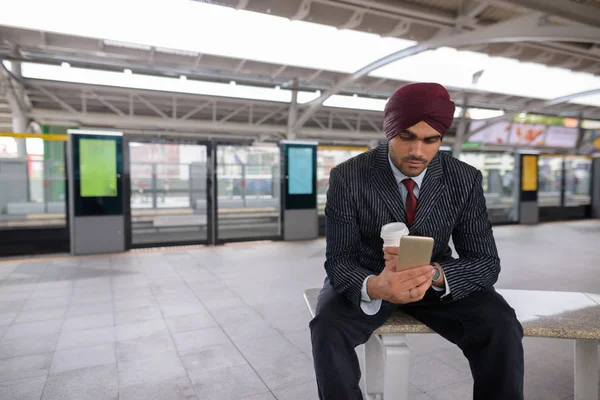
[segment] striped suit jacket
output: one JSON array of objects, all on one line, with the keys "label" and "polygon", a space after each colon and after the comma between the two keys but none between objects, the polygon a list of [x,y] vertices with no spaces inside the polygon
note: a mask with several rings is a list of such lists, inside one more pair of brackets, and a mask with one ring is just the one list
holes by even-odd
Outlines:
[{"label": "striped suit jacket", "polygon": [[[381,226],[393,222],[406,222],[405,206],[401,199],[400,191],[388,161],[388,146],[386,142],[374,149],[345,161],[331,170],[325,210],[326,220],[326,254],[325,269],[331,284],[336,291],[344,295],[353,303],[360,307],[362,285],[367,276],[380,273],[385,265],[382,251],[383,241],[380,237]],[[483,192],[481,172],[449,155],[438,152],[428,167],[421,186],[415,218],[410,229],[410,235],[433,237],[435,241],[432,260],[441,264],[451,291],[450,295],[444,297],[443,302],[455,301],[473,292],[492,286],[497,280],[500,269],[500,263]],[[459,258],[453,258],[449,243],[451,236]]]}]

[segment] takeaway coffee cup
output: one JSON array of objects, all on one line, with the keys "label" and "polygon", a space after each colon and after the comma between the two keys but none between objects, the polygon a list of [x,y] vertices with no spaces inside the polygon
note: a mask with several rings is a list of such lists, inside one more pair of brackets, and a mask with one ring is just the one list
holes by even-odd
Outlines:
[{"label": "takeaway coffee cup", "polygon": [[400,239],[404,236],[409,235],[409,229],[403,222],[397,222],[384,225],[381,230],[381,234],[380,235],[384,242],[384,247],[392,246],[396,246],[396,247],[400,245]]}]

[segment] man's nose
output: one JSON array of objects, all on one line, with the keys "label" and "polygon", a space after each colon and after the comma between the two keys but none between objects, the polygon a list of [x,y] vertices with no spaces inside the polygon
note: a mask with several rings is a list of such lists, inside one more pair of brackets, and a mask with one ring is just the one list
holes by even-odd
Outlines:
[{"label": "man's nose", "polygon": [[413,156],[420,157],[422,154],[422,142],[419,140],[413,140],[410,147],[410,155]]}]

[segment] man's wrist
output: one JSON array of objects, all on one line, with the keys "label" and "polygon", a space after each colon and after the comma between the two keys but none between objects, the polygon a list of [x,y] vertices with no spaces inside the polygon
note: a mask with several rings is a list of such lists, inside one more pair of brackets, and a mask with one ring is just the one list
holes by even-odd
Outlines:
[{"label": "man's wrist", "polygon": [[378,280],[377,282],[378,276],[374,275],[370,277],[369,277],[367,281],[367,293],[371,300],[379,299]]}]

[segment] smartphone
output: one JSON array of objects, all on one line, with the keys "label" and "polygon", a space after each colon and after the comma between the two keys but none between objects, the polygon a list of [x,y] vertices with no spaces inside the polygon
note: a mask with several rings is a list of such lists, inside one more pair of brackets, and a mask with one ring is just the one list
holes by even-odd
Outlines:
[{"label": "smartphone", "polygon": [[396,271],[401,271],[422,266],[429,265],[431,261],[432,254],[434,243],[434,239],[430,237],[410,236],[403,236],[400,242],[399,255],[397,261]]}]

